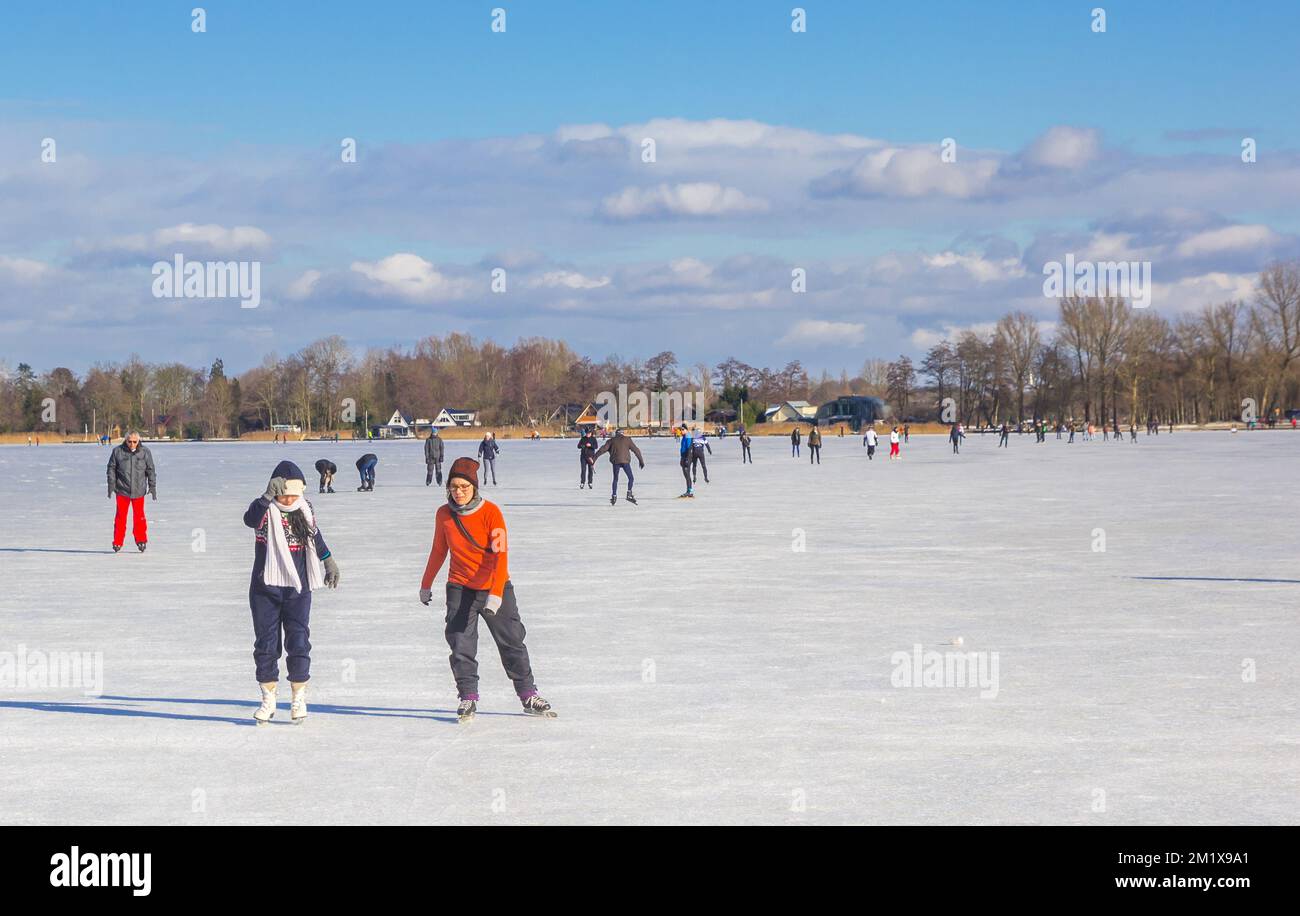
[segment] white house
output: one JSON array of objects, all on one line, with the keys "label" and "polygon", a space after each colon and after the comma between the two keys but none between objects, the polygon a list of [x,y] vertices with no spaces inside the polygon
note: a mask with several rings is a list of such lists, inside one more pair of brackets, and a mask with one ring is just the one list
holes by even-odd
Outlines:
[{"label": "white house", "polygon": [[816,417],[817,409],[807,401],[785,401],[779,404],[769,406],[764,413],[765,422],[811,421]]},{"label": "white house", "polygon": [[476,411],[452,408],[443,408],[432,422],[432,426],[440,428],[455,426],[480,426]]}]

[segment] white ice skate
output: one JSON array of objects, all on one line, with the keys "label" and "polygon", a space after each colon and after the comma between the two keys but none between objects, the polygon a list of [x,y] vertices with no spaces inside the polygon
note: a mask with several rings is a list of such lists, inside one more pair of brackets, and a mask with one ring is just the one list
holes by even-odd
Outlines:
[{"label": "white ice skate", "polygon": [[305,682],[291,684],[292,689],[291,712],[291,720],[293,724],[298,725],[303,723],[307,717],[306,691],[307,683]]},{"label": "white ice skate", "polygon": [[253,713],[258,725],[267,724],[274,714],[276,709],[277,683],[265,683],[260,685],[261,689],[261,706]]}]

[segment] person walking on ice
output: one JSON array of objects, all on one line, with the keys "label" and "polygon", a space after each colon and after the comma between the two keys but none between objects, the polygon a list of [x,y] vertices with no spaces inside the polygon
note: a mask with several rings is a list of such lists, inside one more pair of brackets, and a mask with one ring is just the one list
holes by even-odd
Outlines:
[{"label": "person walking on ice", "polygon": [[259,725],[268,723],[275,713],[281,652],[287,652],[288,677],[291,687],[291,722],[301,724],[307,717],[306,688],[310,675],[310,615],[312,592],[324,586],[335,589],[339,582],[339,568],[321,534],[311,504],[304,498],[305,479],[300,469],[291,461],[281,461],[273,472],[264,494],[253,501],[244,515],[244,524],[255,531],[254,559],[249,586],[249,601],[255,635],[254,656],[256,677],[261,689],[261,704],[253,715]]},{"label": "person walking on ice", "polygon": [[578,443],[578,449],[580,453],[580,488],[594,488],[594,472],[595,456],[599,448],[599,443],[594,430],[589,428],[583,434]]},{"label": "person walking on ice", "polygon": [[139,551],[145,552],[147,544],[147,521],[144,509],[144,497],[147,492],[156,502],[156,470],[150,450],[141,444],[139,432],[131,431],[121,445],[111,451],[107,466],[108,499],[116,501],[112,548],[115,553],[120,551],[124,543],[127,512],[132,514],[133,538]]},{"label": "person walking on ice", "polygon": [[697,428],[693,438],[693,445],[691,458],[692,472],[692,483],[698,479],[697,466],[703,470],[705,482],[709,483],[705,453],[713,454],[707,437],[707,433]]},{"label": "person walking on ice", "polygon": [[[608,452],[613,471],[612,485],[610,501],[611,505],[617,502],[618,485],[620,472],[625,473],[627,478],[626,500],[635,505],[636,501],[633,492],[633,476],[630,463],[632,454],[636,455],[640,469],[645,469],[644,459],[640,450],[630,437],[620,428],[616,430],[613,437],[609,439],[594,454],[592,459],[593,463],[599,456]],[[683,435],[683,442],[687,437]]]},{"label": "person walking on ice", "polygon": [[752,463],[751,438],[745,427],[741,426],[739,430],[739,437],[742,450],[742,463]]},{"label": "person walking on ice", "polygon": [[446,584],[446,611],[444,635],[451,650],[450,663],[459,698],[458,721],[467,723],[476,714],[479,684],[477,654],[478,623],[481,616],[497,646],[503,666],[527,714],[551,718],[557,716],[536,688],[513,586],[509,578],[507,532],[501,509],[478,494],[478,462],[463,456],[452,463],[447,480],[447,502],[437,510],[433,544],[422,576],[419,598],[427,607],[432,601],[432,583],[449,555],[450,567]]},{"label": "person walking on ice", "polygon": [[878,442],[878,435],[873,426],[868,426],[864,436],[864,446],[867,448],[868,460],[874,460],[874,456]]},{"label": "person walking on ice", "polygon": [[808,445],[810,457],[810,464],[815,463],[820,464],[820,452],[822,444],[822,436],[820,430],[814,425],[810,431],[808,437]]},{"label": "person walking on ice", "polygon": [[436,476],[436,481],[440,486],[442,483],[442,466],[444,458],[444,444],[439,435],[436,427],[431,427],[429,435],[423,446],[424,458],[426,466],[426,486],[432,485]]},{"label": "person walking on ice", "polygon": [[959,422],[955,422],[951,428],[949,437],[952,445],[953,454],[959,454],[960,450],[960,442],[965,436],[964,432]]},{"label": "person walking on ice", "polygon": [[889,440],[890,442],[890,451],[889,460],[901,459],[899,448],[900,438],[898,427],[896,426],[891,429]]},{"label": "person walking on ice", "polygon": [[490,472],[492,485],[497,485],[497,480],[495,476],[495,460],[501,449],[494,438],[493,433],[488,431],[478,446],[477,453],[483,464],[483,486],[487,485]]},{"label": "person walking on ice", "polygon": [[373,491],[375,483],[375,471],[378,461],[378,456],[373,453],[367,453],[359,457],[355,464],[360,475],[361,485],[356,489],[366,492]]},{"label": "person walking on ice", "polygon": [[797,425],[793,430],[791,434],[792,457],[796,458],[799,457],[800,453],[801,431]]}]

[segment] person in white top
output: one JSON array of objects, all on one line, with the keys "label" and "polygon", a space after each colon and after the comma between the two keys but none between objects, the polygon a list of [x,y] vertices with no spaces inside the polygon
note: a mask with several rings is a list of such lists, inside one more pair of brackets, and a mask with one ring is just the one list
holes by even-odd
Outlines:
[{"label": "person in white top", "polygon": [[876,447],[878,440],[878,436],[873,427],[868,427],[864,436],[864,445],[868,451],[868,456],[869,460],[873,460]]},{"label": "person in white top", "polygon": [[900,435],[897,425],[891,429],[890,436],[890,453],[889,458],[892,460],[896,458],[902,459],[899,451]]}]

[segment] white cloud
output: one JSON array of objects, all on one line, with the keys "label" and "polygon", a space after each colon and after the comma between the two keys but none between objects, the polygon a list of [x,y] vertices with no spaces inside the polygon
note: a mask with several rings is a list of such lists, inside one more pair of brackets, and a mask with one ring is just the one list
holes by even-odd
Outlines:
[{"label": "white cloud", "polygon": [[1244,224],[1224,227],[1199,233],[1188,238],[1177,246],[1177,254],[1184,257],[1194,257],[1218,253],[1271,247],[1279,240],[1279,236],[1267,226],[1256,224],[1248,225]]},{"label": "white cloud", "polygon": [[670,185],[662,184],[652,188],[627,187],[615,194],[606,197],[601,203],[600,212],[610,219],[629,219],[682,216],[689,217],[709,217],[764,212],[770,207],[765,200],[748,196],[738,189],[711,182],[690,182]]},{"label": "white cloud", "polygon": [[990,158],[972,158],[944,163],[937,147],[890,147],[869,152],[849,169],[836,171],[814,183],[814,190],[831,193],[907,198],[937,195],[961,199],[977,197],[988,191],[999,170],[999,162]]},{"label": "white cloud", "polygon": [[782,344],[797,344],[818,346],[832,344],[851,346],[861,344],[865,337],[865,324],[806,319],[795,323],[777,343]]},{"label": "white cloud", "polygon": [[28,284],[37,283],[51,276],[54,272],[54,268],[43,262],[26,258],[16,258],[0,255],[0,276],[4,276],[9,281]]},{"label": "white cloud", "polygon": [[608,276],[604,276],[597,278],[589,277],[579,272],[570,270],[552,270],[544,273],[533,281],[529,286],[544,288],[593,289],[607,286],[612,282]]},{"label": "white cloud", "polygon": [[1059,169],[1073,170],[1085,166],[1096,158],[1100,149],[1100,133],[1094,129],[1065,126],[1054,126],[1034,140],[1024,153],[1024,160],[1033,165]]},{"label": "white cloud", "polygon": [[243,255],[264,253],[271,248],[271,237],[261,229],[253,226],[235,226],[228,228],[215,224],[182,223],[178,225],[157,229],[151,232],[126,235],[82,244],[81,250],[96,253],[118,253],[156,257],[179,249],[187,252],[224,256]]},{"label": "white cloud", "polygon": [[412,253],[398,253],[375,262],[356,261],[351,264],[350,269],[369,280],[383,291],[391,293],[413,302],[429,302],[452,300],[470,292],[471,285],[468,281],[449,278],[437,270],[432,263]]},{"label": "white cloud", "polygon": [[287,290],[288,297],[295,300],[303,300],[310,296],[316,287],[322,276],[321,272],[317,270],[307,270],[290,284]]},{"label": "white cloud", "polygon": [[1026,273],[1023,265],[1018,258],[1008,258],[993,260],[974,255],[965,255],[950,251],[946,251],[938,254],[925,257],[924,261],[927,266],[939,269],[958,267],[964,270],[980,283],[1024,277]]}]

